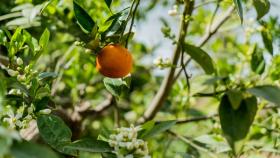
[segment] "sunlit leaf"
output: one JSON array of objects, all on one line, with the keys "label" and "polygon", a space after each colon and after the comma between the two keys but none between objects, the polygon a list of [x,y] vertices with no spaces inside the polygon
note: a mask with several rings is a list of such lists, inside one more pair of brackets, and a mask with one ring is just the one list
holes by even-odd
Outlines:
[{"label": "sunlit leaf", "polygon": [[142,136],[143,139],[148,139],[146,138],[152,137],[169,129],[176,124],[176,121],[172,120],[173,121],[164,121],[159,123],[155,125],[143,135]]},{"label": "sunlit leaf", "polygon": [[261,86],[258,86],[248,89],[248,92],[258,97],[264,98],[265,99],[271,102],[277,104],[275,105],[280,105],[280,88],[275,86],[269,85],[265,85]]},{"label": "sunlit leaf", "polygon": [[242,24],[243,22],[243,12],[242,1],[240,0],[233,0],[235,5],[237,9],[237,11],[241,21]]}]

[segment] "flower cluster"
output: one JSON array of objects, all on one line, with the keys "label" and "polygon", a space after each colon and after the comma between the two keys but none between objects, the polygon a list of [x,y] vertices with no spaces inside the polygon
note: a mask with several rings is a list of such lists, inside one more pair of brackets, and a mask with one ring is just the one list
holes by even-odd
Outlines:
[{"label": "flower cluster", "polygon": [[[4,122],[9,127],[12,129],[18,128],[23,129],[28,127],[29,122],[35,118],[35,107],[30,98],[30,93],[35,92],[37,96],[33,96],[33,100],[42,98],[48,94],[44,90],[48,88],[37,79],[39,73],[35,70],[32,70],[31,65],[26,65],[22,59],[22,58],[14,56],[12,57],[8,66],[4,68],[10,77],[14,79],[16,83],[15,86],[11,86],[8,90],[7,95],[15,96],[20,98],[24,98],[21,102],[15,103],[19,105],[16,111],[14,108],[13,103],[3,106],[3,111],[0,111],[2,115],[0,113],[0,118],[2,117]],[[48,109],[42,109],[36,112],[39,114],[48,114],[52,111]]]},{"label": "flower cluster", "polygon": [[162,57],[159,57],[155,59],[153,63],[154,63],[155,66],[161,69],[168,68],[166,67],[171,67],[172,65],[171,60],[172,59],[168,58],[163,59]]},{"label": "flower cluster", "polygon": [[147,144],[148,143],[141,139],[138,139],[137,137],[138,131],[142,130],[141,129],[138,125],[138,127],[134,127],[132,124],[130,128],[121,127],[123,128],[118,128],[115,130],[115,134],[111,134],[109,139],[108,141],[110,145],[110,146],[114,148],[114,152],[117,156],[117,158],[150,158],[148,149]]}]

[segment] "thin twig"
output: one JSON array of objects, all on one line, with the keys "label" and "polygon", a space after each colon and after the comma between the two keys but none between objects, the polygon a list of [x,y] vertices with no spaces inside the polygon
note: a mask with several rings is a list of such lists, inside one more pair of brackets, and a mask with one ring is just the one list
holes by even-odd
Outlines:
[{"label": "thin twig", "polygon": [[175,123],[177,124],[181,124],[193,122],[203,121],[206,120],[213,119],[219,115],[217,114],[211,114],[213,115],[205,116],[197,117],[193,118],[183,119],[180,120],[180,119]]},{"label": "thin twig", "polygon": [[138,7],[140,3],[140,0],[138,0],[135,7],[132,15],[132,19],[129,30],[128,35],[126,39],[125,47],[127,48],[130,35],[131,35],[132,27],[133,27],[136,14]]},{"label": "thin twig", "polygon": [[[142,123],[153,118],[160,109],[162,106],[172,87],[173,81],[174,76],[176,68],[175,67],[171,67],[168,73],[165,77],[157,93],[153,99],[150,106],[145,111],[143,116],[138,120],[138,123]],[[189,20],[186,20],[187,16],[191,16],[193,10],[194,2],[193,0],[186,0],[183,14],[181,24],[180,30],[179,32],[178,43],[174,51],[172,61],[172,65],[177,65],[180,56],[181,50],[181,44],[185,41],[185,37],[186,37],[189,24]]]},{"label": "thin twig", "polygon": [[179,139],[187,144],[188,144],[193,147],[203,152],[207,153],[210,157],[215,158],[217,158],[217,156],[215,156],[212,152],[207,149],[196,144],[192,141],[183,136],[180,135],[170,130],[167,131],[167,132],[172,135]]},{"label": "thin twig", "polygon": [[[235,8],[233,7],[235,6],[231,6],[226,12],[222,18],[218,21],[216,22],[210,27],[212,29],[208,29],[207,33],[202,37],[198,45],[198,47],[201,47],[208,42],[208,41],[220,28],[230,17]],[[184,70],[181,68],[177,73],[175,76],[177,77],[174,78],[174,82],[176,81],[182,72]],[[191,59],[188,59],[185,63],[186,66],[189,63]]]},{"label": "thin twig", "polygon": [[182,51],[181,54],[181,68],[183,69],[187,83],[188,93],[189,96],[190,92],[190,88],[191,90],[190,85],[190,79],[189,81],[190,77],[187,72],[186,69],[186,65],[184,63],[184,51]]}]

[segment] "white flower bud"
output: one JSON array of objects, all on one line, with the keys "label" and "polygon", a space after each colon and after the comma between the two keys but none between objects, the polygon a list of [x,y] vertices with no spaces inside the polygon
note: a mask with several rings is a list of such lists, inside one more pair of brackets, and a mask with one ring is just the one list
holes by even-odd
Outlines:
[{"label": "white flower bud", "polygon": [[51,113],[51,109],[42,109],[44,110],[40,110],[39,113],[42,114],[50,114]]},{"label": "white flower bud", "polygon": [[93,51],[90,49],[85,49],[85,53],[91,53]]},{"label": "white flower bud", "polygon": [[173,9],[168,11],[168,15],[172,16],[176,16],[178,13],[178,11]]},{"label": "white flower bud", "polygon": [[20,57],[16,59],[17,66],[18,65],[22,65],[23,63],[23,61]]},{"label": "white flower bud", "polygon": [[164,62],[165,65],[171,65],[171,59],[170,58],[166,58]]},{"label": "white flower bud", "polygon": [[159,66],[157,65],[161,65],[163,60],[162,57],[158,57],[153,61],[154,65]]},{"label": "white flower bud", "polygon": [[123,135],[122,134],[118,134],[116,137],[116,140],[119,142],[123,140]]},{"label": "white flower bud", "polygon": [[24,75],[18,75],[17,78],[18,81],[25,81],[26,80],[26,76]]},{"label": "white flower bud", "polygon": [[7,71],[9,75],[13,77],[19,74],[19,72],[17,71],[11,70],[13,69],[8,69]]}]

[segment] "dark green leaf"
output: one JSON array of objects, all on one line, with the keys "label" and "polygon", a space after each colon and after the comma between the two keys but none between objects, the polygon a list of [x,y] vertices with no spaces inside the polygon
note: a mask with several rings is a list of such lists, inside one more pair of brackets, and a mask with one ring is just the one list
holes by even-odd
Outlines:
[{"label": "dark green leaf", "polygon": [[84,30],[88,33],[90,33],[95,25],[95,23],[86,11],[74,1],[73,0],[74,10],[75,16],[78,22],[78,23],[83,30]]},{"label": "dark green leaf", "polygon": [[237,90],[230,90],[226,93],[228,97],[230,102],[233,109],[236,110],[240,107],[241,102],[243,98],[242,92]]},{"label": "dark green leaf", "polygon": [[275,105],[280,105],[280,88],[276,87],[277,86],[268,85],[264,85],[262,86],[258,86],[248,89],[248,92],[258,97],[264,98],[265,99],[271,102],[277,104]]},{"label": "dark green leaf", "polygon": [[261,33],[263,41],[265,47],[269,52],[272,56],[273,54],[273,41],[272,36],[270,32],[267,28],[263,29],[262,29]]},{"label": "dark green leaf", "polygon": [[112,149],[107,142],[102,141],[98,140],[86,139],[82,139],[84,140],[79,140],[74,142],[70,144],[65,146],[64,148],[66,149],[77,150],[85,152],[100,153],[104,152],[108,152],[112,151]]},{"label": "dark green leaf", "polygon": [[259,48],[258,49],[257,45],[255,45],[254,48],[251,60],[251,67],[252,71],[257,73],[258,74],[262,74],[264,72],[265,68],[265,61],[263,55],[263,54]]},{"label": "dark green leaf", "polygon": [[269,12],[270,8],[270,4],[269,0],[253,0],[253,3],[255,8],[257,12],[257,17],[258,21],[260,19]]},{"label": "dark green leaf", "polygon": [[72,133],[68,126],[64,123],[62,119],[56,116],[52,115],[42,115],[38,117],[37,121],[37,125],[41,136],[46,143],[47,143],[56,150],[57,150],[63,153],[71,155],[77,155],[76,150],[65,150],[63,147],[71,143],[71,141]]},{"label": "dark green leaf", "polygon": [[127,87],[126,84],[127,86],[126,82],[125,82],[121,79],[114,79],[108,78],[104,78],[104,80],[103,81],[106,88],[112,95],[119,97],[121,96],[122,92],[124,89],[125,88]]},{"label": "dark green leaf", "polygon": [[113,0],[104,0],[106,4],[108,7],[109,8],[110,8],[112,1]]},{"label": "dark green leaf", "polygon": [[146,122],[145,124],[141,125],[142,129],[143,130],[139,131],[139,136],[141,139],[144,135],[148,134],[149,131],[154,127],[155,123],[155,122],[151,120],[151,121]]},{"label": "dark green leaf", "polygon": [[244,139],[249,131],[251,125],[252,125],[257,109],[257,101],[256,97],[252,97],[244,99],[243,99],[239,108],[235,110],[233,109],[230,101],[227,94],[222,97],[222,99],[219,108],[219,115],[223,132],[231,147],[234,147],[234,143],[237,141]]},{"label": "dark green leaf", "polygon": [[241,20],[241,23],[243,23],[243,9],[241,0],[233,0],[235,5],[237,9],[238,14]]},{"label": "dark green leaf", "polygon": [[48,148],[40,145],[39,144],[35,144],[27,142],[23,142],[19,143],[15,143],[12,147],[11,149],[11,153],[14,157],[15,158],[58,158],[58,157],[55,152],[54,152]]},{"label": "dark green leaf", "polygon": [[189,44],[185,44],[184,47],[184,51],[185,51],[189,54],[192,59],[193,59],[202,67],[206,74],[211,74],[215,71],[212,59],[205,51],[200,48]]},{"label": "dark green leaf", "polygon": [[176,121],[174,120],[170,121],[164,121],[157,124],[152,128],[146,132],[144,133],[146,134],[142,135],[143,140],[144,139],[148,139],[146,138],[152,137],[169,129],[174,125],[176,124]]}]

